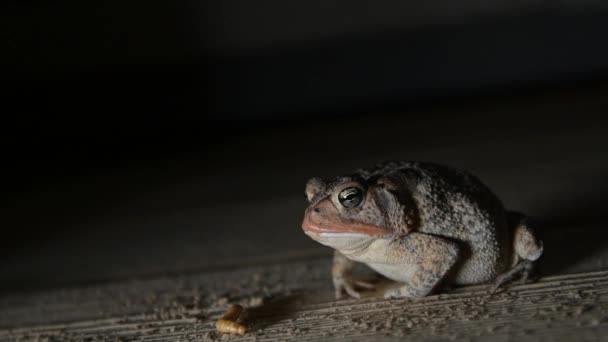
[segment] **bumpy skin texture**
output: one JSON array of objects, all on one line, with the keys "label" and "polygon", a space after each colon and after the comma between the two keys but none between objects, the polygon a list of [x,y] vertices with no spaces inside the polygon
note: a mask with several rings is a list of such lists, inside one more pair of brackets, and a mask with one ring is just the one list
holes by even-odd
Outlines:
[{"label": "bumpy skin texture", "polygon": [[495,282],[495,289],[522,272],[525,279],[532,265],[542,254],[543,247],[525,215],[506,211],[501,202],[478,178],[465,171],[432,163],[405,161],[382,163],[371,169],[358,171],[353,175],[337,177],[331,180],[313,178],[308,181],[305,192],[309,201],[302,226],[305,233],[315,240],[336,250],[332,273],[337,298],[341,297],[342,290],[354,297],[359,297],[355,287],[369,287],[369,284],[360,284],[350,277],[353,262],[363,262],[386,277],[403,283],[402,288],[385,293],[385,297],[421,297],[430,294],[441,283],[461,285]]}]

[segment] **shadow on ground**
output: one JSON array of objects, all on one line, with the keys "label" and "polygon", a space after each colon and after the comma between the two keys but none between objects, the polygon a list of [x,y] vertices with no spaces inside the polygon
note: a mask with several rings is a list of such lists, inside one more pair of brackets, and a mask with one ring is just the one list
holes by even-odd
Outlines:
[{"label": "shadow on ground", "polygon": [[554,206],[554,215],[536,218],[541,238],[544,242],[544,254],[539,264],[539,270],[542,275],[552,275],[565,272],[573,266],[606,250],[608,243],[608,231],[604,224],[606,209],[605,200],[608,196],[608,181],[604,179],[597,183],[593,191],[564,200]]}]

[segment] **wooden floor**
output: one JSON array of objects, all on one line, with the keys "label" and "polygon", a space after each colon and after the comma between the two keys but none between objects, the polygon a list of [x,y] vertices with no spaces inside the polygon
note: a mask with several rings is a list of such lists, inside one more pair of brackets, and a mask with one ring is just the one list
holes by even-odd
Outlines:
[{"label": "wooden floor", "polygon": [[[420,341],[593,341],[608,340],[608,272],[601,271],[543,278],[532,284],[516,285],[490,296],[485,286],[464,287],[418,300],[385,300],[375,292],[368,293],[361,299],[333,300],[329,272],[330,261],[324,257],[314,260],[152,279],[122,282],[65,290],[49,291],[0,300],[0,340],[7,341],[284,341],[295,339],[301,341],[403,340]],[[239,303],[246,308],[244,320],[248,330],[243,336],[219,334],[215,330],[215,324],[230,303]],[[395,285],[380,281],[379,288]]]},{"label": "wooden floor", "polygon": [[[10,198],[0,217],[0,227],[46,235],[30,245],[19,246],[0,257],[0,341],[184,341],[377,340],[589,341],[608,340],[608,233],[604,218],[608,188],[608,127],[601,116],[608,111],[608,84],[590,91],[565,91],[525,98],[445,105],[421,110],[410,116],[369,116],[348,121],[314,122],[281,130],[264,130],[251,145],[249,136],[239,137],[185,161],[134,165],[102,174],[73,177]],[[490,297],[482,287],[470,287],[416,301],[381,299],[374,291],[362,299],[335,301],[329,276],[331,250],[309,239],[299,228],[306,203],[302,189],[308,177],[334,175],[389,159],[431,160],[471,170],[494,189],[509,209],[524,211],[537,219],[545,247],[541,268],[541,282],[518,286]],[[214,325],[230,303],[240,303],[247,308],[246,324],[250,330],[243,336],[217,335]],[[367,138],[361,145],[336,139],[342,131]],[[379,289],[391,284],[380,281]],[[550,117],[535,117],[538,112]]]}]

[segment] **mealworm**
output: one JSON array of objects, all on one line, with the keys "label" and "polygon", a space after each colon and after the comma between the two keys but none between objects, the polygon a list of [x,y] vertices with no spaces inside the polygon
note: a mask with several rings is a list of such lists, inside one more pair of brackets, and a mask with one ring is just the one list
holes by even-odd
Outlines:
[{"label": "mealworm", "polygon": [[223,317],[216,322],[216,331],[224,333],[233,333],[242,335],[246,332],[246,327],[242,324],[235,322],[243,311],[243,307],[237,304],[232,304],[229,308],[227,312],[223,316]]}]

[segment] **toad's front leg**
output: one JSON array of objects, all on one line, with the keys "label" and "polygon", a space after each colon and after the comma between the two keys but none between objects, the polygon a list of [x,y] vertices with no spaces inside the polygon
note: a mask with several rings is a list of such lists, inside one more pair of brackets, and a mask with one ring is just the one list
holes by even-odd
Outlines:
[{"label": "toad's front leg", "polygon": [[427,296],[444,280],[459,258],[459,249],[456,243],[446,239],[417,232],[408,234],[404,237],[389,244],[390,252],[390,259],[386,261],[391,265],[371,265],[389,278],[402,282],[403,286],[396,289],[387,290],[384,295],[385,298],[397,298],[401,297],[416,298]]},{"label": "toad's front leg", "polygon": [[352,275],[352,269],[354,268],[355,262],[349,259],[335,249],[332,270],[332,278],[334,286],[336,299],[341,299],[343,289],[349,295],[355,298],[360,298],[360,294],[357,292],[356,287],[367,289],[374,289],[373,285],[359,280],[355,280]]}]

